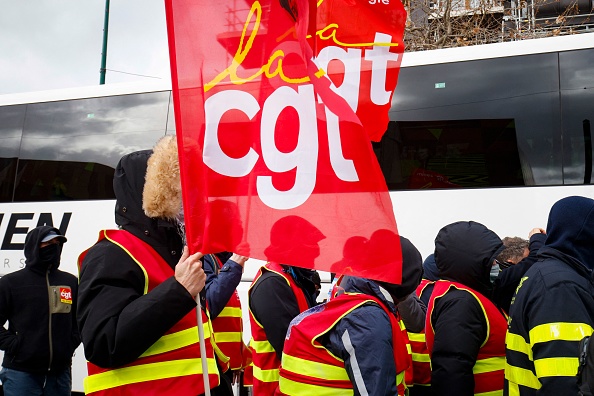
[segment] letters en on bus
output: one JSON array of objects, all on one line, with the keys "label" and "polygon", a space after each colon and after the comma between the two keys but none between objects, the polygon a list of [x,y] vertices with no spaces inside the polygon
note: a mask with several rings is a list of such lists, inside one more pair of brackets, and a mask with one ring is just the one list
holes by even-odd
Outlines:
[{"label": "letters en on bus", "polygon": [[[168,1],[166,6],[175,111],[187,236],[191,250],[209,253],[226,250],[252,257],[333,272],[350,274],[399,283],[401,257],[397,227],[386,185],[369,140],[379,140],[387,127],[388,115],[404,48],[402,40],[406,13],[400,1],[381,2],[333,0],[316,1],[253,0],[237,9],[232,0],[212,4],[193,0]],[[359,257],[342,257],[353,241],[366,241]]]}]

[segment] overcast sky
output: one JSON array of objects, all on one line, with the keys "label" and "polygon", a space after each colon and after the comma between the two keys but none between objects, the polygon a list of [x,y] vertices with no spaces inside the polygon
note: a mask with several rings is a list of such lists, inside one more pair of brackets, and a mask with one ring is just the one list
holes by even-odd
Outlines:
[{"label": "overcast sky", "polygon": [[[94,85],[99,84],[105,7],[105,0],[0,0],[2,7],[0,14],[0,94]],[[164,0],[110,0],[106,83],[141,81],[154,81],[154,78],[135,76],[131,74],[137,74],[160,78],[166,81],[170,79]]]}]

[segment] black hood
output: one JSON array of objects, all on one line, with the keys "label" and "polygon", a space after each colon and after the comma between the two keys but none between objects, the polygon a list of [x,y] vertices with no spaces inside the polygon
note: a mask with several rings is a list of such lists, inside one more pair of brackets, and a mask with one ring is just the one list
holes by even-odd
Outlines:
[{"label": "black hood", "polygon": [[[41,261],[39,253],[40,251],[39,247],[43,238],[52,231],[61,236],[61,232],[57,228],[50,226],[40,226],[33,229],[26,235],[24,247],[25,263],[27,268],[39,273],[44,273],[49,269],[52,271],[56,270],[59,266],[60,262],[59,260],[55,263],[45,263]],[[60,243],[60,253],[63,243]]]},{"label": "black hood", "polygon": [[490,271],[495,258],[504,247],[501,239],[492,231],[480,223],[469,221],[461,221],[444,226],[438,233],[435,240],[435,251],[434,255],[440,278],[461,283],[489,297],[492,290],[490,279]]},{"label": "black hood", "polygon": [[143,150],[126,155],[122,157],[116,167],[113,182],[113,187],[116,198],[115,216],[116,224],[125,229],[127,225],[131,224],[137,226],[142,224],[149,228],[153,226],[153,220],[146,216],[142,208],[142,194],[144,185],[148,159],[152,153],[152,150]]},{"label": "black hood", "polygon": [[409,295],[414,292],[420,283],[423,273],[423,263],[421,254],[418,250],[407,238],[400,236],[400,242],[402,253],[402,283],[398,285],[385,282],[377,281],[377,283],[387,290],[397,302],[404,300]]},{"label": "black hood", "polygon": [[547,227],[547,235],[545,247],[554,249],[577,260],[590,270],[594,269],[594,200],[588,198],[577,196],[571,196],[560,200],[553,205],[549,215]]},{"label": "black hood", "polygon": [[122,157],[116,166],[113,183],[114,192],[116,197],[115,216],[116,224],[151,245],[160,255],[173,263],[180,257],[183,246],[182,238],[178,235],[175,225],[166,220],[148,217],[144,212],[142,204],[144,186],[148,160],[153,150],[143,150],[128,154]]}]

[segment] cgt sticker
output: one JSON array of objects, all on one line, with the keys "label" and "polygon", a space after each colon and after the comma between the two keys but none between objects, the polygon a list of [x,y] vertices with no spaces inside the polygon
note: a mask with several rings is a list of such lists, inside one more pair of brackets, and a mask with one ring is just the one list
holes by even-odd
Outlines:
[{"label": "cgt sticker", "polygon": [[61,287],[59,288],[60,302],[68,304],[72,304],[72,292],[70,287]]}]

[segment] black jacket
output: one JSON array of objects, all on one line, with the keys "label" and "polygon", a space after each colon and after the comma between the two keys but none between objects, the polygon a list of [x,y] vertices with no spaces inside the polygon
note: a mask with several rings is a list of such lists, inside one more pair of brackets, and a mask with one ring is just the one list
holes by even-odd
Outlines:
[{"label": "black jacket", "polygon": [[[120,366],[132,362],[176,323],[196,306],[194,299],[173,276],[143,296],[145,280],[141,269],[124,250],[107,240],[102,240],[89,250],[82,264],[79,288],[79,302],[77,316],[86,358],[98,366],[108,368]],[[183,243],[174,225],[164,220],[148,218],[142,210],[142,194],[148,158],[152,151],[146,150],[124,156],[117,165],[114,177],[114,190],[116,197],[116,222],[120,227],[152,246],[173,269],[181,257]]]},{"label": "black jacket", "polygon": [[520,395],[578,395],[576,379],[579,351],[578,345],[581,338],[591,333],[594,325],[594,284],[593,280],[594,258],[594,200],[581,197],[569,197],[561,200],[554,205],[550,212],[545,245],[538,253],[538,261],[526,273],[517,291],[511,306],[508,337],[516,342],[508,342],[506,349],[506,394],[509,394],[509,382],[513,383],[512,389],[519,389]]},{"label": "black jacket", "polygon": [[[473,296],[466,291],[451,288],[443,297],[437,299],[430,317],[435,333],[432,355],[432,392],[436,395],[474,395],[474,381],[473,370],[480,348],[487,336],[487,325],[481,306]],[[435,259],[441,278],[461,283],[487,297],[491,295],[490,270],[495,258],[503,248],[501,239],[482,224],[470,221],[453,223],[441,229],[435,240]]]},{"label": "black jacket", "polygon": [[5,351],[3,363],[4,367],[36,374],[43,374],[49,372],[56,373],[71,366],[72,356],[80,341],[75,319],[77,284],[77,279],[74,275],[58,270],[59,262],[49,266],[40,259],[38,247],[43,237],[51,231],[61,234],[58,230],[49,226],[34,228],[27,236],[25,246],[26,268],[0,278],[0,322],[4,324],[9,321],[9,328],[0,327],[0,349]]},{"label": "black jacket", "polygon": [[[263,273],[251,287],[248,296],[249,307],[258,322],[263,326],[267,339],[275,350],[279,359],[281,359],[285,337],[290,323],[301,312],[298,306],[297,299],[291,288],[282,276],[270,271],[263,271]],[[285,272],[294,279],[297,285],[303,290],[310,308],[315,305],[315,285],[311,279],[312,271],[295,267],[283,266]]]}]

